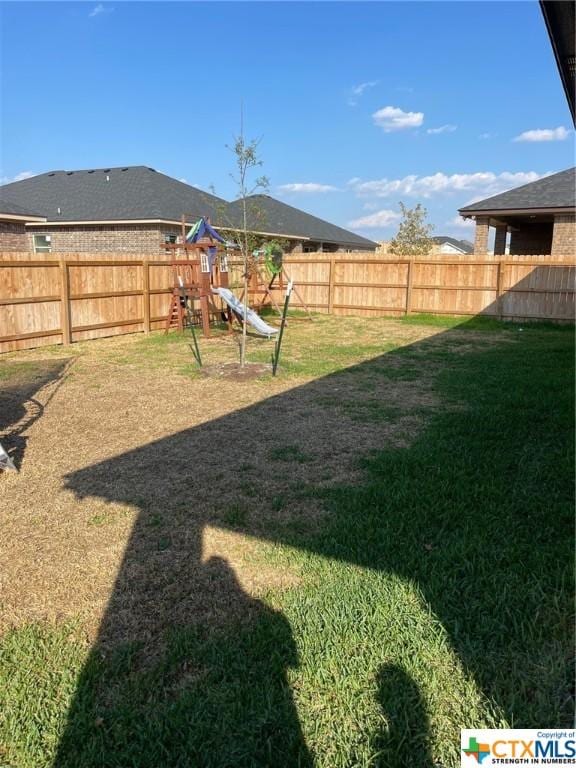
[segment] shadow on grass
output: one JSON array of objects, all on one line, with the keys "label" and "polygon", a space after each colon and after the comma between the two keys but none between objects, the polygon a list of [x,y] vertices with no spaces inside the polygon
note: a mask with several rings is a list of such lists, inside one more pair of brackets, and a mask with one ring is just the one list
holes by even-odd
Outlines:
[{"label": "shadow on grass", "polygon": [[378,758],[375,764],[379,766],[405,766],[405,768],[439,768],[440,764],[433,761],[429,741],[429,718],[419,687],[402,668],[390,664],[382,667],[378,675],[378,699],[382,710],[386,715],[388,726],[385,734],[381,734],[377,741]]},{"label": "shadow on grass", "polygon": [[[478,334],[460,327],[71,474],[65,484],[80,497],[92,496],[139,507],[140,511],[95,646],[80,679],[54,766],[311,766],[287,679],[287,670],[299,665],[292,629],[282,614],[244,592],[226,561],[201,558],[206,526],[235,530],[340,563],[348,563],[415,583],[464,668],[498,717],[516,727],[571,723],[570,678],[567,665],[571,645],[570,594],[572,551],[572,338],[570,330]],[[424,693],[405,670],[393,663],[381,665],[376,684],[389,730],[373,736],[374,766],[433,766]],[[247,499],[241,514],[231,514],[247,478],[237,467],[245,457],[256,468],[257,498]],[[364,400],[383,402],[384,419],[357,419],[343,405]],[[341,464],[377,446],[363,461],[363,483],[350,484]],[[316,503],[328,511],[318,518],[308,512]],[[289,447],[270,458],[270,434],[277,447]],[[454,727],[480,727],[480,722],[461,722]],[[292,453],[311,460],[289,462]]]},{"label": "shadow on grass", "polygon": [[17,468],[20,468],[25,452],[28,438],[25,433],[43,414],[46,406],[64,380],[72,359],[59,359],[57,360],[41,360],[28,363],[5,363],[0,372],[0,440]]}]

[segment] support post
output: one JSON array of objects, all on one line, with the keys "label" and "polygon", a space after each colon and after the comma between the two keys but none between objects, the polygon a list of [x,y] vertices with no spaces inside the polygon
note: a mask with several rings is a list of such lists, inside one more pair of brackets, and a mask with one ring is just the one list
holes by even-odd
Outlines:
[{"label": "support post", "polygon": [[61,258],[60,262],[61,282],[60,311],[62,336],[62,343],[65,345],[71,344],[71,336],[70,299],[68,266],[65,260]]},{"label": "support post", "polygon": [[503,298],[504,292],[504,275],[505,261],[498,261],[497,278],[497,309],[498,319],[502,320],[504,316]]},{"label": "support post", "polygon": [[486,257],[488,250],[489,228],[490,222],[490,218],[486,216],[476,216],[475,231],[474,255]]},{"label": "support post", "polygon": [[334,299],[335,281],[335,257],[330,257],[329,276],[329,285],[328,308],[328,314],[333,314]]},{"label": "support post", "polygon": [[144,331],[146,334],[150,333],[151,328],[150,305],[150,286],[149,263],[147,259],[142,261],[143,297],[143,307]]},{"label": "support post", "polygon": [[410,259],[408,263],[407,272],[406,302],[405,314],[407,315],[410,314],[412,310],[412,295],[413,283],[414,263],[414,259]]},{"label": "support post", "polygon": [[273,358],[272,371],[272,375],[275,377],[280,356],[281,347],[287,315],[290,298],[293,286],[292,280],[289,280],[286,293],[282,317],[280,329],[275,346],[275,350]]}]

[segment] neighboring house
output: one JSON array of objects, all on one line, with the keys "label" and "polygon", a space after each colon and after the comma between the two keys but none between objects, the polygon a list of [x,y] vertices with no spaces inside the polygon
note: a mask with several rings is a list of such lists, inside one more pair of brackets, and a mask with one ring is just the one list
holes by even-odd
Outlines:
[{"label": "neighboring house", "polygon": [[576,168],[571,168],[531,183],[474,203],[459,210],[461,217],[475,219],[476,224],[474,250],[475,255],[485,255],[488,251],[489,227],[495,227],[494,255],[504,255],[508,244],[510,254],[563,256],[576,254]]},{"label": "neighboring house", "polygon": [[[372,251],[376,250],[377,243],[362,237],[273,198],[267,195],[254,195],[248,198],[249,203],[248,210],[255,210],[255,221],[249,221],[249,225],[253,231],[260,231],[272,237],[291,238],[296,234],[305,235],[305,239],[300,238],[290,250],[305,252]],[[231,220],[237,227],[241,227],[242,207],[241,200],[228,204],[227,213]]]},{"label": "neighboring house", "polygon": [[[202,216],[208,216],[215,226],[240,226],[238,204],[231,203],[144,166],[73,171],[53,171],[0,187],[0,199],[13,206],[37,212],[25,220],[26,248],[19,247],[25,242],[8,239],[0,229],[0,250],[32,250],[36,252],[125,252],[159,254],[166,243],[177,242],[181,232],[182,215],[189,225]],[[265,237],[281,236],[289,251],[303,251],[305,244],[323,245],[324,240],[331,250],[374,250],[377,244],[267,197],[263,197],[266,210],[265,227],[257,230]],[[286,209],[295,213],[288,217]]]},{"label": "neighboring house", "polygon": [[0,250],[15,251],[25,251],[29,250],[29,236],[26,229],[27,222],[45,222],[45,218],[27,208],[18,205],[0,197]]},{"label": "neighboring house", "polygon": [[435,236],[431,238],[434,243],[432,253],[449,254],[474,254],[474,244],[466,240],[460,240],[447,236]]}]

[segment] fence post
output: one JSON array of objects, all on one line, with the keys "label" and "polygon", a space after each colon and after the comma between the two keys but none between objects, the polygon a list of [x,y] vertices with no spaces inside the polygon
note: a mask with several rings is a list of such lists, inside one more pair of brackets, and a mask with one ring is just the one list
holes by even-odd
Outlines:
[{"label": "fence post", "polygon": [[150,311],[150,286],[149,263],[148,259],[144,259],[142,262],[143,288],[143,307],[144,331],[146,334],[150,333],[151,328]]},{"label": "fence post", "polygon": [[335,257],[330,257],[329,286],[328,309],[328,314],[333,314],[334,297],[335,281]]},{"label": "fence post", "polygon": [[497,306],[498,316],[499,320],[502,320],[504,315],[503,309],[503,282],[505,262],[500,259],[498,263],[497,276],[497,287],[496,292]]},{"label": "fence post", "polygon": [[69,280],[68,265],[64,259],[60,259],[61,285],[60,309],[62,336],[62,342],[65,346],[71,343],[71,318],[69,292]]},{"label": "fence post", "polygon": [[410,259],[408,263],[407,279],[406,298],[406,306],[405,313],[410,314],[412,310],[412,298],[413,278],[413,274],[414,260]]}]

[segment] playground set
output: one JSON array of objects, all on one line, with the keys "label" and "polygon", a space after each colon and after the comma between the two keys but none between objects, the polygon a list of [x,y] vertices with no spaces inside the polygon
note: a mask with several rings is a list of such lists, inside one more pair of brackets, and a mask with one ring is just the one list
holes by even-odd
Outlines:
[{"label": "playground set", "polygon": [[[237,247],[227,242],[211,225],[209,219],[202,217],[186,234],[186,225],[183,217],[182,223],[181,242],[166,244],[166,248],[172,250],[179,255],[183,252],[187,258],[171,261],[173,284],[169,311],[166,321],[166,332],[173,328],[183,331],[186,326],[192,328],[200,320],[204,337],[210,337],[210,324],[216,318],[227,323],[231,332],[235,320],[242,324],[244,320],[260,335],[271,338],[278,334],[279,329],[268,324],[258,314],[268,298],[286,323],[285,315],[276,303],[272,292],[275,288],[284,289],[284,281],[290,282],[282,266],[281,251],[270,249],[255,252],[256,258],[264,257],[263,269],[259,266],[252,270],[249,280],[248,298],[242,294],[238,299],[229,288],[228,258],[230,250]],[[251,295],[260,298],[252,309],[249,305]],[[303,307],[310,314],[307,307],[294,289]]]}]

